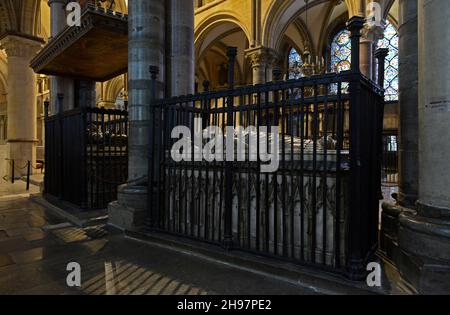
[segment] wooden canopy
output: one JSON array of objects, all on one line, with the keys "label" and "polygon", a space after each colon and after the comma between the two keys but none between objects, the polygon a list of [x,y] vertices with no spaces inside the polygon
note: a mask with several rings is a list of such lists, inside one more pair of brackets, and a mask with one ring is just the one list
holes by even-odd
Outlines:
[{"label": "wooden canopy", "polygon": [[68,27],[61,33],[50,41],[31,62],[31,66],[36,73],[43,74],[104,82],[126,72],[128,65],[128,19],[126,15],[90,5],[83,12],[81,18],[81,26]]}]

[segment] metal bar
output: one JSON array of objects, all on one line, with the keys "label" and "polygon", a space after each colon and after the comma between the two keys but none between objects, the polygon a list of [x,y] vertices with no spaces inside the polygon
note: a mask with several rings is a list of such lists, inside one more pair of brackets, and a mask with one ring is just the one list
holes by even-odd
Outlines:
[{"label": "metal bar", "polygon": [[155,106],[153,102],[156,98],[156,82],[159,72],[159,68],[156,66],[150,66],[149,70],[151,74],[151,97],[152,103],[150,106],[150,114],[151,116],[150,121],[154,120],[150,129],[148,155],[149,158],[148,167],[148,224],[150,228],[156,227],[157,220],[155,214],[159,210],[154,208],[159,207],[158,197],[160,196],[155,196],[154,192],[154,188],[157,188],[157,183],[155,183],[155,178],[157,178],[156,169],[159,165],[157,158],[154,153],[154,150],[156,142],[156,134],[156,130],[160,131],[155,124],[156,121],[155,116]]},{"label": "metal bar", "polygon": [[[224,219],[225,217],[224,226],[224,247],[228,249],[232,248],[233,244],[233,230],[232,232],[233,206],[233,161],[225,161],[225,208]],[[228,67],[228,82],[230,91],[234,89],[235,63],[236,63],[237,49],[236,47],[227,47]],[[234,98],[231,94],[227,99],[227,128],[230,128],[234,126]],[[227,144],[226,149],[231,151],[234,147],[234,137],[230,139],[227,136]]]},{"label": "metal bar", "polygon": [[44,159],[44,165],[45,169],[44,176],[44,195],[49,193],[50,191],[50,185],[49,181],[53,180],[52,179],[49,175],[47,171],[47,170],[51,169],[48,167],[48,163],[50,160],[50,142],[49,113],[49,109],[50,103],[47,99],[44,103],[45,126],[44,137],[45,135],[44,146],[44,150],[45,154]]},{"label": "metal bar", "polygon": [[318,125],[319,121],[318,112],[319,108],[318,107],[317,97],[318,91],[317,85],[314,85],[313,90],[315,100],[313,106],[311,133],[312,133],[313,149],[313,158],[312,181],[312,198],[311,231],[311,241],[310,246],[311,256],[311,260],[314,264],[316,261],[317,235],[317,215],[318,211],[317,202],[317,170],[318,140]]},{"label": "metal bar", "polygon": [[334,228],[334,236],[335,258],[335,266],[338,270],[341,266],[341,210],[342,182],[341,163],[342,151],[344,147],[344,120],[345,114],[344,110],[345,108],[341,98],[342,94],[342,85],[341,81],[338,85],[338,100],[335,111],[337,115],[337,132],[336,165],[336,210]]},{"label": "metal bar", "polygon": [[306,210],[305,199],[305,184],[304,186],[305,173],[304,171],[305,167],[305,123],[307,127],[308,116],[306,116],[306,123],[305,120],[305,87],[302,85],[301,90],[300,114],[300,134],[301,142],[300,167],[301,171],[300,176],[300,234],[300,258],[303,262],[305,259],[305,235],[307,227],[305,225],[305,214]]},{"label": "metal bar", "polygon": [[[280,192],[281,193],[282,213],[281,223],[282,225],[281,231],[282,235],[282,255],[287,257],[287,249],[288,245],[287,242],[287,226],[286,219],[287,215],[286,198],[287,189],[286,170],[286,117],[286,107],[284,102],[281,107],[281,138],[282,136],[281,143],[282,147],[281,154],[282,155],[281,162],[281,166],[282,170],[281,172],[282,180]],[[279,100],[278,90],[277,92],[275,100],[278,104]],[[278,182],[277,178],[279,172],[274,174],[276,182]]]},{"label": "metal bar", "polygon": [[15,160],[12,160],[12,165],[11,163],[12,167],[12,174],[11,179],[13,185],[15,181]]},{"label": "metal bar", "polygon": [[328,118],[329,113],[328,106],[328,86],[325,86],[325,100],[323,106],[324,107],[323,114],[323,127],[322,125],[323,133],[323,141],[324,145],[323,150],[323,168],[322,179],[323,183],[322,194],[322,202],[323,206],[322,227],[322,248],[323,254],[322,259],[323,264],[327,264],[327,235],[328,231],[327,224],[327,218],[328,186],[328,148],[329,144],[328,133]]},{"label": "metal bar", "polygon": [[30,179],[31,167],[31,163],[29,160],[27,163],[27,175],[26,190],[29,191],[30,187]]},{"label": "metal bar", "polygon": [[[350,165],[351,173],[350,180],[349,199],[350,206],[349,221],[348,250],[347,264],[348,276],[352,279],[358,280],[364,276],[365,269],[363,263],[365,254],[363,249],[364,247],[362,236],[364,227],[362,225],[362,212],[367,211],[364,207],[364,200],[366,187],[363,181],[364,172],[362,168],[363,158],[362,138],[364,135],[361,130],[363,105],[361,102],[361,81],[359,77],[355,77],[350,80]],[[360,73],[359,58],[361,30],[364,24],[364,18],[360,17],[354,17],[346,24],[351,33],[352,51],[352,73]]]},{"label": "metal bar", "polygon": [[260,236],[261,214],[261,174],[259,170],[261,164],[260,155],[261,157],[260,136],[261,138],[260,129],[260,125],[262,121],[261,100],[261,91],[257,95],[257,109],[256,113],[257,117],[256,119],[257,135],[257,158],[258,162],[257,165],[258,169],[256,172],[256,188],[255,186],[256,194],[256,209],[255,207],[256,215],[256,226],[255,230],[256,238],[255,249],[259,251],[260,249]]},{"label": "metal bar", "polygon": [[[264,223],[265,226],[264,231],[264,236],[265,240],[264,245],[266,253],[270,251],[270,206],[269,196],[270,198],[269,186],[270,178],[268,173],[265,173],[264,178],[265,191],[264,202],[264,212],[265,210]],[[274,187],[273,187],[274,219],[274,238],[273,242],[274,246],[274,252],[277,253],[277,226],[276,222],[277,210],[277,205],[276,207],[278,189],[276,180],[273,181]],[[265,127],[270,128],[270,109],[266,106],[265,113]],[[265,152],[269,153],[269,133],[265,135],[266,139],[266,145]],[[269,93],[270,92],[266,91],[264,97],[266,103],[270,101],[269,97]],[[274,100],[275,108],[276,109],[278,105],[276,100]],[[267,129],[268,133],[271,130]]]}]

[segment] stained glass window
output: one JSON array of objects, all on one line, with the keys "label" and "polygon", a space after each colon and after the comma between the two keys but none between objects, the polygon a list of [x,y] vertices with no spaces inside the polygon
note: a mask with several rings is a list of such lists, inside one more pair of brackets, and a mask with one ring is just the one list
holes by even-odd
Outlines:
[{"label": "stained glass window", "polygon": [[385,82],[384,81],[385,93],[385,97],[386,101],[394,101],[398,100],[398,71],[399,63],[398,48],[398,44],[399,40],[397,30],[392,24],[388,22],[384,34],[384,38],[378,42],[378,48],[389,48],[389,53],[386,59]]},{"label": "stained glass window", "polygon": [[331,45],[331,72],[339,72],[343,71],[350,70],[351,66],[351,47],[350,32],[344,29],[337,33],[337,34],[334,38]]},{"label": "stained glass window", "polygon": [[303,63],[302,59],[300,55],[295,48],[292,48],[289,53],[288,60],[288,65],[289,69],[288,73],[289,75],[289,79],[298,79],[303,77],[302,68]]},{"label": "stained glass window", "polygon": [[[331,44],[331,52],[330,50],[331,61],[330,68],[331,72],[335,72],[338,73],[342,71],[346,71],[351,69],[351,44],[350,33],[347,29],[343,29],[335,35]],[[330,93],[335,94],[338,92],[338,84],[334,84],[330,86]],[[348,93],[349,83],[343,83],[341,93]]]}]

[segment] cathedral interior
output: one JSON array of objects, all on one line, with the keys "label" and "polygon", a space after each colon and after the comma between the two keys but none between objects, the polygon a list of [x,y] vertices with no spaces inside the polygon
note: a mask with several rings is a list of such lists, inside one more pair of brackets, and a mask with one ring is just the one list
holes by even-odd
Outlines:
[{"label": "cathedral interior", "polygon": [[[310,266],[337,273],[352,282],[364,279],[371,254],[395,267],[404,286],[414,293],[450,292],[450,165],[447,157],[450,152],[450,95],[445,95],[450,89],[450,3],[445,0],[105,0],[0,0],[0,175],[5,182],[35,174],[45,174],[41,187],[42,195],[53,204],[67,203],[86,212],[107,209],[109,224],[121,230],[139,233],[151,230],[212,243],[227,250],[234,248]],[[181,124],[194,131],[194,118],[202,118],[204,126],[255,126],[280,125],[281,165],[275,176],[257,173],[251,163],[178,164],[169,157],[170,127]],[[79,24],[68,25],[73,1],[81,7]]]}]

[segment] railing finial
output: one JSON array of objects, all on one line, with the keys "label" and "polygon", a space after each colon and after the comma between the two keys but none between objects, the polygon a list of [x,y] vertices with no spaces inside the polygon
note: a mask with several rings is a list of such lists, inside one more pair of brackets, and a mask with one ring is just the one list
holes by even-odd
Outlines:
[{"label": "railing finial", "polygon": [[275,81],[280,81],[282,78],[282,72],[280,67],[279,66],[275,66],[277,67],[274,67],[273,72],[273,77]]},{"label": "railing finial", "polygon": [[358,16],[353,16],[347,23],[347,28],[351,34],[350,39],[351,37],[351,44],[352,48],[351,55],[351,71],[354,73],[360,73],[360,45],[361,31],[364,26],[365,22],[365,18]]},{"label": "railing finial", "polygon": [[228,67],[228,84],[230,89],[233,89],[234,87],[234,81],[235,65],[237,53],[237,47],[227,47]]},{"label": "railing finial", "polygon": [[376,50],[374,55],[375,57],[378,61],[378,84],[380,87],[384,87],[385,71],[385,60],[389,53],[389,49],[387,48],[380,48]]},{"label": "railing finial", "polygon": [[209,91],[210,83],[208,80],[204,80],[203,82],[203,86],[204,92],[208,92]]}]

